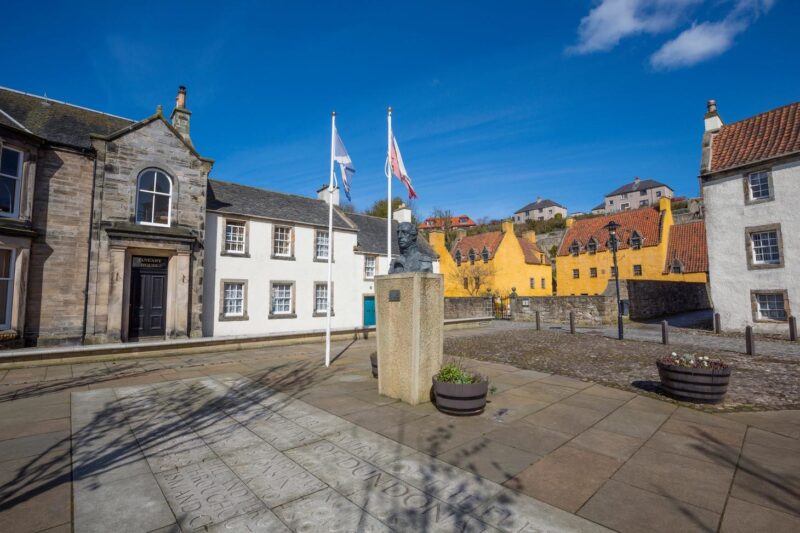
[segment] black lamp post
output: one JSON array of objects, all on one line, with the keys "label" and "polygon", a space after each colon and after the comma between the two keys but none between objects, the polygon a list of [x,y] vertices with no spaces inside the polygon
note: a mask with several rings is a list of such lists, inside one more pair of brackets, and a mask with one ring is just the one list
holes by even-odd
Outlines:
[{"label": "black lamp post", "polygon": [[617,260],[617,251],[618,245],[617,230],[620,226],[619,224],[612,220],[603,229],[608,229],[609,235],[609,244],[612,252],[614,272],[618,310],[618,315],[617,319],[618,325],[618,337],[620,341],[624,338],[623,325],[623,311],[620,296],[619,274]]}]

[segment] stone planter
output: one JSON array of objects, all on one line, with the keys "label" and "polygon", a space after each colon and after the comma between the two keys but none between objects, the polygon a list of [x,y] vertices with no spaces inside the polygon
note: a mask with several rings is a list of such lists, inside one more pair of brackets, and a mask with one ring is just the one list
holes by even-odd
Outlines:
[{"label": "stone planter", "polygon": [[486,404],[489,382],[485,380],[478,383],[468,384],[463,384],[440,382],[433,378],[433,395],[437,409],[447,414],[464,416],[465,415],[475,415],[483,412]]},{"label": "stone planter", "polygon": [[690,368],[666,364],[656,361],[662,389],[669,395],[681,400],[699,403],[718,403],[722,402],[726,393],[731,373],[731,368],[719,369]]},{"label": "stone planter", "polygon": [[370,355],[370,360],[373,378],[378,378],[378,367],[377,354],[378,353],[374,352]]}]

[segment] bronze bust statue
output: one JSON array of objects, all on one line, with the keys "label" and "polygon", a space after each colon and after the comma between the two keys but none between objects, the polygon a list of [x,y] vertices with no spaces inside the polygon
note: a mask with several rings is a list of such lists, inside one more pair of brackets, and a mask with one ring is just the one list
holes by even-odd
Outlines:
[{"label": "bronze bust statue", "polygon": [[388,274],[408,272],[433,272],[433,258],[422,252],[418,249],[417,242],[418,233],[416,225],[406,222],[401,222],[398,226],[397,232],[400,255],[392,260]]}]

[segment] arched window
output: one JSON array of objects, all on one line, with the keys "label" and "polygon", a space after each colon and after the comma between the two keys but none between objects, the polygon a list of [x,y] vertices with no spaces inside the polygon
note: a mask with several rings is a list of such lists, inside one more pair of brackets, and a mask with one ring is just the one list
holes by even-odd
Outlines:
[{"label": "arched window", "polygon": [[481,254],[482,259],[484,263],[487,263],[489,259],[489,252],[486,246],[484,246],[484,247]]},{"label": "arched window", "polygon": [[569,249],[569,253],[574,256],[578,256],[580,251],[580,246],[578,242],[579,241],[573,241]]},{"label": "arched window", "polygon": [[171,206],[172,182],[168,175],[160,169],[151,168],[143,171],[138,178],[137,209],[136,221],[140,224],[165,226],[169,226],[171,221]]},{"label": "arched window", "polygon": [[476,258],[476,254],[474,249],[470,249],[468,255],[470,263],[470,264],[474,264]]},{"label": "arched window", "polygon": [[594,238],[590,238],[590,239],[587,244],[587,252],[592,255],[596,254],[597,250],[597,242]]},{"label": "arched window", "polygon": [[632,249],[640,249],[642,246],[642,239],[640,235],[635,231],[633,231],[629,241]]},{"label": "arched window", "polygon": [[462,259],[462,255],[460,251],[461,250],[457,250],[455,254],[455,258],[456,260],[457,266],[461,266]]}]

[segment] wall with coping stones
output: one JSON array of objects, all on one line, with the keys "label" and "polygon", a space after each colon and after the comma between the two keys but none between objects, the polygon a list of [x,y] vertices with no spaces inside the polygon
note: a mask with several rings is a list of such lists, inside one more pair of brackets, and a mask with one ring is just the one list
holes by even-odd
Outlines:
[{"label": "wall with coping stones", "polygon": [[483,297],[446,297],[444,300],[444,319],[473,318],[492,316],[492,307],[491,298]]},{"label": "wall with coping stones", "polygon": [[535,321],[535,311],[540,312],[542,322],[569,324],[569,311],[575,311],[576,325],[592,325],[615,324],[616,320],[617,307],[615,297],[609,296],[551,296],[549,297],[518,297],[512,300],[512,320],[519,321]]},{"label": "wall with coping stones", "polygon": [[627,290],[630,309],[630,315],[632,319],[648,319],[676,313],[712,308],[707,284],[701,283],[665,282],[642,280],[627,280]]}]

